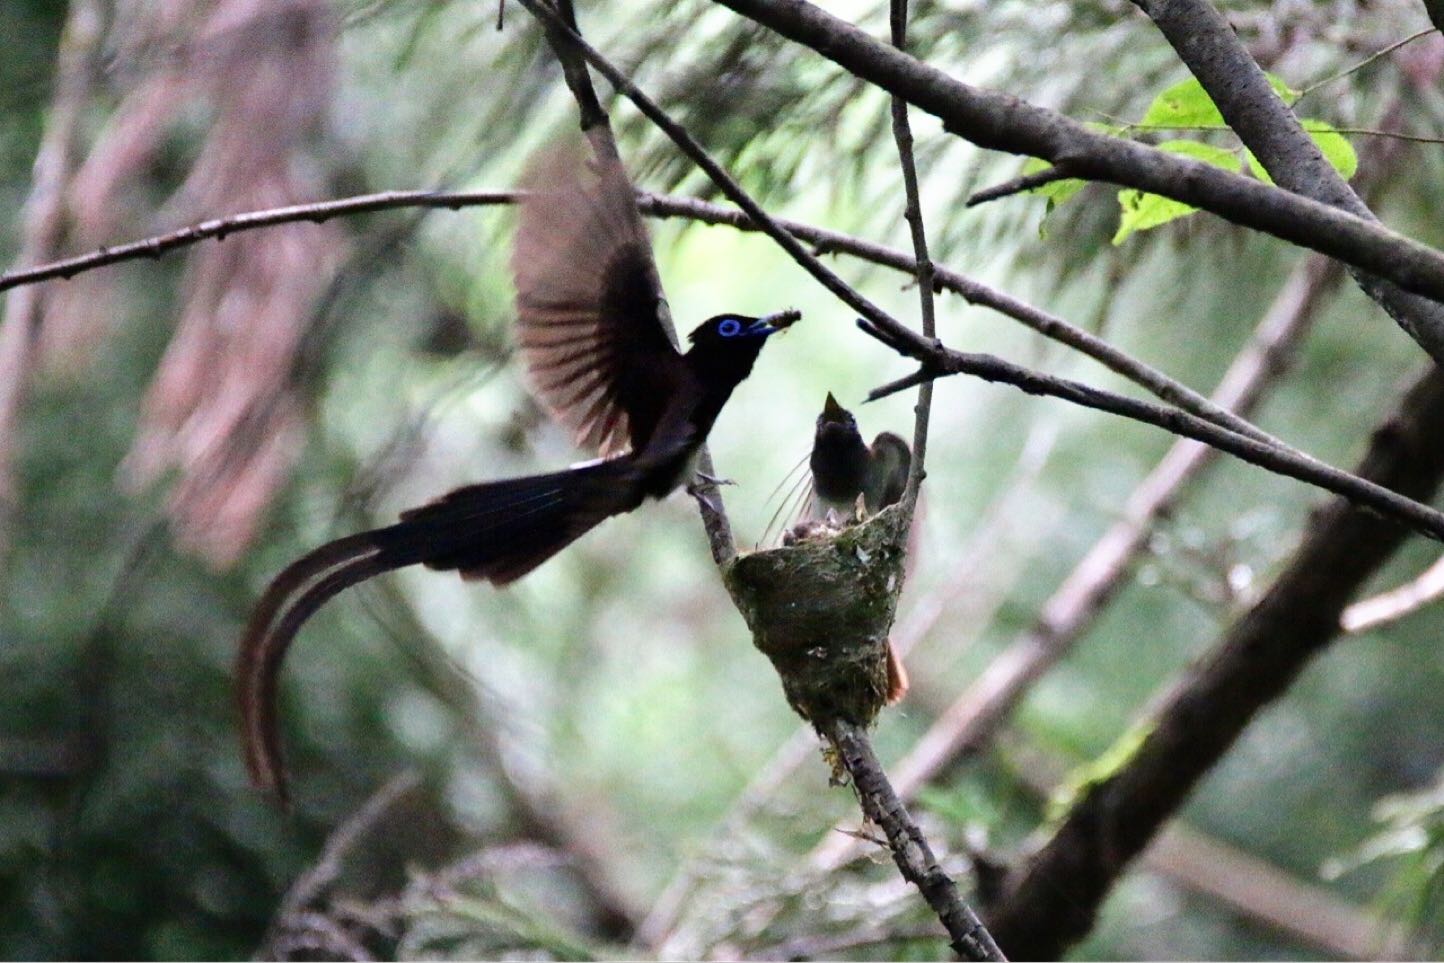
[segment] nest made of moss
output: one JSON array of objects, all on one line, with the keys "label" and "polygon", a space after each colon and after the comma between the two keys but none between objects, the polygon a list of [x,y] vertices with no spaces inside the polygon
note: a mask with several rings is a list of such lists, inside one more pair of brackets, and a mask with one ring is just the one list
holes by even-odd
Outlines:
[{"label": "nest made of moss", "polygon": [[869,726],[886,702],[888,690],[888,638],[902,585],[908,518],[897,504],[860,523],[839,529],[822,528],[792,545],[737,556],[723,570],[723,580],[753,634],[754,645],[770,658],[782,681],[787,700],[799,714],[820,729],[834,719]]}]

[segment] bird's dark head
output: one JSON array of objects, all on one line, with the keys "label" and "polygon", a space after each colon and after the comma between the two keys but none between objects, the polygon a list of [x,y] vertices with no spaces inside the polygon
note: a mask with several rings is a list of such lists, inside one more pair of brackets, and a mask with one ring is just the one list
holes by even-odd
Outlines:
[{"label": "bird's dark head", "polygon": [[746,350],[755,355],[766,338],[785,329],[800,318],[800,312],[792,309],[758,318],[734,314],[723,314],[712,317],[692,331],[687,338],[695,345],[714,345],[716,350]]},{"label": "bird's dark head", "polygon": [[856,421],[852,413],[838,404],[833,395],[829,391],[822,411],[817,418],[816,427],[821,432],[827,425],[838,425],[855,432],[857,431]]},{"label": "bird's dark head", "polygon": [[693,346],[688,354],[698,368],[712,371],[734,383],[739,382],[746,377],[767,339],[771,336],[785,329],[800,318],[800,311],[789,310],[760,317],[726,314],[714,316],[693,330],[688,337]]}]

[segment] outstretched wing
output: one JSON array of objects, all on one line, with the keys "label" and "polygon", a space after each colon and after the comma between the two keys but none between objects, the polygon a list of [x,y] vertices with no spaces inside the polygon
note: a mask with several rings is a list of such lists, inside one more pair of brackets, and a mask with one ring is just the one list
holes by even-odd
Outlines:
[{"label": "outstretched wing", "polygon": [[518,337],[525,365],[537,396],[560,422],[574,429],[578,443],[608,456],[630,449],[639,452],[650,438],[685,368],[661,321],[666,307],[650,247],[626,173],[614,162],[598,163],[589,174],[575,152],[553,150],[534,166],[526,186],[534,192],[522,205],[512,264],[517,288]]}]

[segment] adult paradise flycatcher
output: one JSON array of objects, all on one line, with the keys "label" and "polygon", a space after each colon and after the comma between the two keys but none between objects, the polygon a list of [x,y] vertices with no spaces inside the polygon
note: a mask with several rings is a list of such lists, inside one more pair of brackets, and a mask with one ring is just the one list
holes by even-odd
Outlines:
[{"label": "adult paradise flycatcher", "polygon": [[340,591],[384,572],[418,564],[503,586],[525,575],[608,517],[632,511],[648,499],[662,498],[693,477],[695,457],[735,387],[747,377],[767,338],[800,318],[794,310],[758,318],[732,314],[714,316],[689,333],[690,350],[682,354],[672,343],[662,323],[668,309],[630,182],[616,161],[601,160],[586,179],[574,154],[556,151],[534,168],[521,208],[512,262],[516,287],[517,341],[534,393],[555,418],[573,430],[579,444],[597,449],[602,457],[560,471],[462,487],[401,515],[399,523],[331,541],[284,568],[262,595],[242,636],[238,658],[238,690],[247,763],[254,784],[286,799],[286,782],[276,716],[277,673],[286,650],[309,617]]}]

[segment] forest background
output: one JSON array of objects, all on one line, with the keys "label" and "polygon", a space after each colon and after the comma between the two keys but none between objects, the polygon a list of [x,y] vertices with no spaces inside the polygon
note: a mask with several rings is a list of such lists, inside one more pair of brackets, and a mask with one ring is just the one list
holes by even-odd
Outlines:
[{"label": "forest background", "polygon": [[[318,952],[348,958],[437,955],[940,958],[947,938],[875,843],[837,833],[861,828],[854,795],[837,786],[720,584],[693,503],[681,496],[607,525],[504,592],[412,571],[350,593],[314,619],[286,666],[283,699],[297,802],[287,814],[248,786],[235,731],[232,660],[238,631],[268,578],[303,551],[467,482],[554,468],[584,457],[530,399],[513,356],[508,205],[406,208],[259,229],[6,292],[0,377],[0,956],[45,958],[226,958]],[[876,747],[948,869],[987,918],[1028,865],[1134,757],[1169,705],[1285,584],[1330,511],[1318,488],[1187,444],[1160,428],[964,376],[936,381],[928,468],[894,640],[907,649],[914,691],[876,727]],[[533,152],[576,125],[576,107],[536,20],[519,6],[420,0],[0,1],[0,261],[21,268],[247,211],[395,189],[508,190]],[[1286,621],[1319,628],[1319,642],[1215,763],[1137,863],[1111,868],[1097,924],[1055,938],[1074,958],[1354,958],[1434,954],[1444,933],[1444,665],[1437,544],[1413,535],[1342,588],[1311,584],[1287,597]],[[913,110],[923,216],[936,263],[1052,313],[1206,396],[1315,457],[1344,468],[1413,431],[1401,393],[1435,362],[1324,257],[1262,233],[1100,184],[964,204],[972,193],[1046,166],[974,146]],[[585,37],[674,115],[770,213],[912,252],[888,95],[814,52],[720,6],[691,2],[579,6]],[[711,443],[741,547],[774,539],[826,393],[854,409],[865,432],[912,432],[913,392],[863,405],[869,391],[918,367],[855,327],[855,315],[762,235],[670,216],[649,224],[673,314],[683,332],[711,314],[800,308],[805,320],[773,344],[720,420]],[[1310,128],[1313,141],[1385,222],[1425,244],[1444,245],[1443,41],[1417,2],[1225,3],[1232,31]],[[1257,178],[1262,167],[1222,123],[1141,2],[914,2],[907,50],[956,78],[1054,109],[1114,136]],[[1135,381],[987,307],[994,294],[938,294],[937,331],[944,343],[1139,398]],[[687,157],[602,82],[623,158],[640,190],[726,202]],[[882,308],[912,324],[919,297],[909,275],[827,245],[824,261]],[[887,43],[888,9],[859,1],[827,8]]]}]

